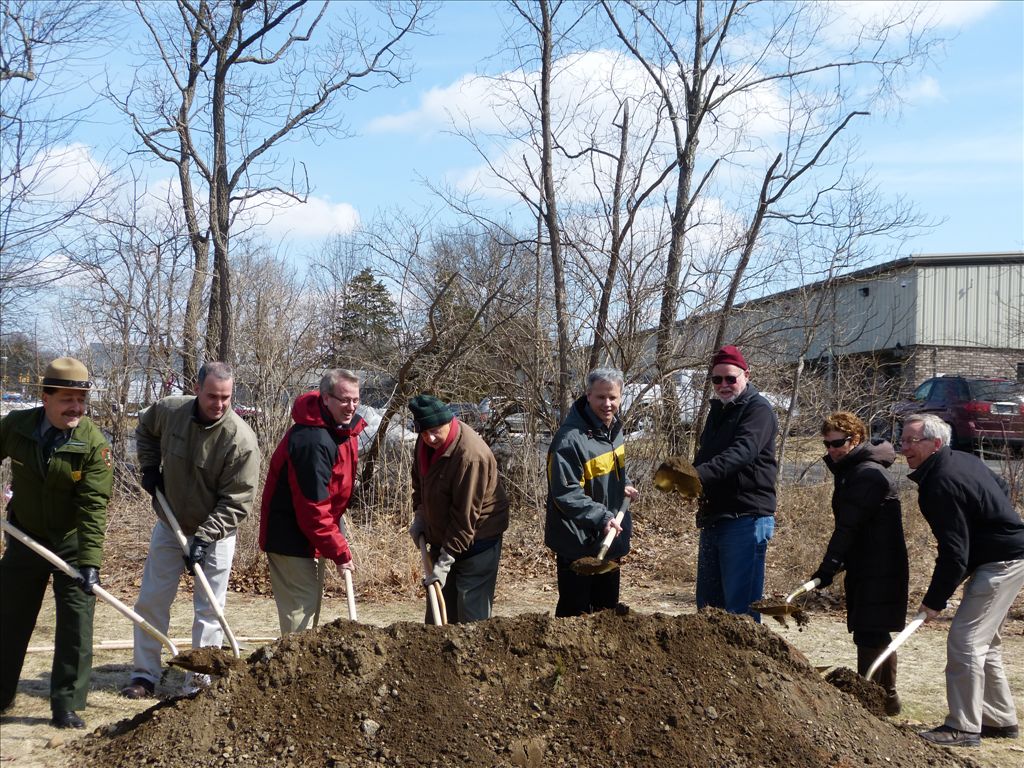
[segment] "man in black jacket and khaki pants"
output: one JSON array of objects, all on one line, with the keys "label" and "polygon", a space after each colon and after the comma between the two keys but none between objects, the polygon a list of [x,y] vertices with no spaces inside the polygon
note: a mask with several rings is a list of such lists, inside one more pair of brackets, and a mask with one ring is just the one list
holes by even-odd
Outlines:
[{"label": "man in black jacket and khaki pants", "polygon": [[919,486],[919,505],[937,540],[938,555],[930,584],[919,609],[931,621],[945,609],[948,599],[965,579],[962,600],[953,618],[947,641],[946,689],[949,712],[943,725],[920,734],[929,742],[947,746],[978,746],[982,737],[1018,738],[1019,728],[1015,706],[1003,666],[1001,632],[1011,606],[1024,585],[1024,522],[1011,503],[1007,484],[974,455],[949,449],[951,428],[935,415],[908,416],[903,427],[901,449],[912,472],[907,476]]}]

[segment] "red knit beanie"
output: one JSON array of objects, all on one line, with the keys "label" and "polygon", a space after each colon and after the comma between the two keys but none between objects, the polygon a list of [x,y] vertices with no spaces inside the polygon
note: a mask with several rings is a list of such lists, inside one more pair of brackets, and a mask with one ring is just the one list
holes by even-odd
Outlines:
[{"label": "red knit beanie", "polygon": [[736,346],[730,345],[725,345],[714,354],[711,365],[711,369],[720,364],[729,364],[740,368],[745,371],[749,371],[748,365],[740,351]]}]

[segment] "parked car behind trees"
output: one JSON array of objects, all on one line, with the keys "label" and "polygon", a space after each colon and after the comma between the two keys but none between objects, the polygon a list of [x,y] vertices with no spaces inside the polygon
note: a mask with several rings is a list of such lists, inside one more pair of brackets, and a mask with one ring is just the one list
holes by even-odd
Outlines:
[{"label": "parked car behind trees", "polygon": [[1024,446],[1024,384],[1008,379],[948,375],[928,379],[918,386],[909,400],[895,404],[893,411],[894,420],[898,423],[911,414],[928,413],[937,415],[952,427],[952,446],[966,451],[989,447],[999,450],[1015,449],[1019,452]]}]

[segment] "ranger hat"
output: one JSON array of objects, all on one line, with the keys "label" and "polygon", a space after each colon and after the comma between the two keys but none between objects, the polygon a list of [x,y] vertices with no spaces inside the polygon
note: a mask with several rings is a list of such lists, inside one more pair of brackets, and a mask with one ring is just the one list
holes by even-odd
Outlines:
[{"label": "ranger hat", "polygon": [[452,422],[454,416],[448,405],[439,399],[428,394],[421,394],[411,399],[408,404],[413,416],[416,431],[421,432]]},{"label": "ranger hat", "polygon": [[52,361],[45,370],[40,386],[65,389],[90,390],[94,387],[93,382],[89,380],[89,373],[85,365],[80,361],[71,357],[61,357]]}]

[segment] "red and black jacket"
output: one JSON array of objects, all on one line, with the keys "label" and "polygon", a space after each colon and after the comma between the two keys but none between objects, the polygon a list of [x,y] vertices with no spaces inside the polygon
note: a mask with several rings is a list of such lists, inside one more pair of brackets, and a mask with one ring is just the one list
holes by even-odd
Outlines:
[{"label": "red and black jacket", "polygon": [[314,391],[298,396],[292,408],[293,425],[281,440],[272,457],[262,499],[259,540],[262,551],[296,557],[323,557],[342,565],[352,559],[348,544],[339,527],[340,519],[348,505],[352,492],[358,457],[358,436],[367,424],[357,414],[348,425],[335,425],[326,409],[322,406],[319,393]]}]

